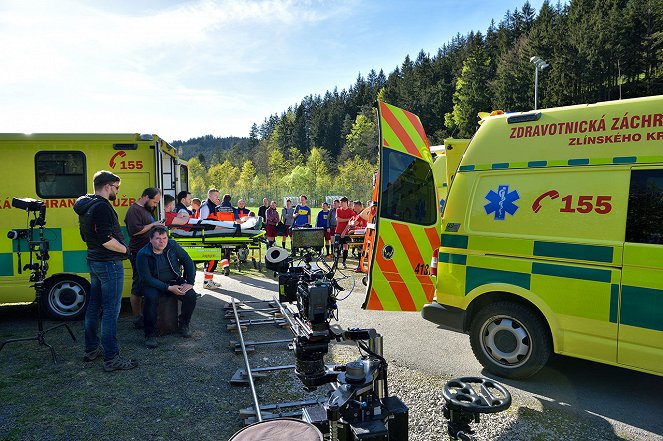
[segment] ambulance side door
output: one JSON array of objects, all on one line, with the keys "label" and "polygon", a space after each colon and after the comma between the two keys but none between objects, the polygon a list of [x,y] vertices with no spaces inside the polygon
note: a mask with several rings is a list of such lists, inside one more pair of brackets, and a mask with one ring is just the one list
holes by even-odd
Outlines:
[{"label": "ambulance side door", "polygon": [[439,248],[440,240],[437,227],[439,220],[439,208],[432,168],[432,159],[424,130],[418,117],[411,113],[380,101],[378,105],[380,140],[380,165],[377,183],[377,206],[372,224],[374,237],[367,280],[367,295],[362,308],[380,310],[417,311],[433,300],[434,284],[429,272],[433,250]]},{"label": "ambulance side door", "polygon": [[640,369],[663,373],[663,168],[638,168],[631,169],[631,178],[624,250],[619,315],[618,363]]}]

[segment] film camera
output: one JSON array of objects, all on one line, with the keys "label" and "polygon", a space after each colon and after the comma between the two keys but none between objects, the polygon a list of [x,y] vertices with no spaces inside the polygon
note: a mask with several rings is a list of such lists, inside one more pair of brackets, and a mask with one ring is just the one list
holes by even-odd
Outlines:
[{"label": "film camera", "polygon": [[[49,248],[49,241],[45,238],[44,229],[46,222],[46,206],[43,201],[27,198],[13,198],[12,207],[27,211],[29,228],[10,230],[7,236],[10,240],[17,240],[17,261],[19,274],[24,270],[30,270],[30,282],[34,282],[31,286],[35,289],[37,310],[37,318],[38,330],[36,336],[10,339],[0,343],[0,351],[6,344],[34,340],[50,349],[53,363],[56,363],[56,353],[54,348],[45,341],[45,334],[60,327],[65,327],[73,341],[77,341],[74,334],[66,323],[56,325],[47,329],[44,328],[41,310],[42,297],[45,293],[44,281],[48,272]],[[24,240],[28,242],[29,263],[21,266],[21,244]],[[35,238],[35,228],[38,228],[37,238]]]},{"label": "film camera", "polygon": [[[338,294],[343,290],[335,276],[338,259],[338,253],[331,266],[317,254],[324,241],[324,229],[293,229],[293,246],[300,250],[304,249],[303,256],[298,262],[282,248],[272,247],[266,253],[266,267],[274,271],[279,281],[279,307],[291,326],[294,336],[295,372],[306,390],[313,390],[325,384],[333,384],[334,390],[324,404],[303,408],[303,419],[315,425],[322,433],[329,433],[329,440],[348,441],[370,440],[379,441],[406,441],[408,437],[408,408],[399,398],[388,394],[387,377],[387,363],[382,354],[382,336],[373,329],[353,329],[343,330],[329,323],[338,317]],[[324,358],[332,341],[354,341],[362,355],[356,360],[343,365],[325,365]]]},{"label": "film camera", "polygon": [[[33,218],[28,220],[29,228],[23,229],[11,229],[6,236],[10,239],[19,241],[18,250],[18,274],[25,270],[31,270],[30,282],[38,282],[44,280],[48,270],[49,248],[49,243],[44,236],[44,227],[46,223],[46,206],[43,201],[30,198],[12,198],[12,207],[27,211],[29,218],[31,214]],[[28,250],[30,253],[30,262],[24,266],[21,265],[21,252],[20,245],[22,240],[28,240]],[[39,237],[35,240],[33,232],[35,228],[39,228]]]}]

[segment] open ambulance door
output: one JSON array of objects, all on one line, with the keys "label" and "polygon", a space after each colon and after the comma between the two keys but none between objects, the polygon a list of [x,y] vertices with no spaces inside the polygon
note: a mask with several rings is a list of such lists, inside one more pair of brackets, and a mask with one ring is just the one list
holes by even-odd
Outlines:
[{"label": "open ambulance door", "polygon": [[378,101],[379,137],[379,171],[376,177],[373,199],[377,203],[368,227],[365,240],[368,262],[363,266],[367,274],[367,294],[362,308],[374,310],[417,311],[432,300],[435,288],[433,280],[429,274],[432,252],[440,246],[439,223],[439,210],[428,142],[422,124],[417,116],[404,110]]}]

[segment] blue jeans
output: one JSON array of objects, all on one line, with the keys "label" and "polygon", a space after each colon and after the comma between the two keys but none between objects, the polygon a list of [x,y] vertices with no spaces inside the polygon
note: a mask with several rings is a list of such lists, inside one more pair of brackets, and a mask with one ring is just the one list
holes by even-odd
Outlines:
[{"label": "blue jeans", "polygon": [[101,344],[104,349],[104,360],[110,360],[119,354],[119,347],[117,341],[117,325],[121,304],[122,292],[124,280],[124,270],[121,259],[113,261],[88,261],[90,272],[91,282],[90,297],[84,321],[86,351],[94,350],[99,345],[98,328],[101,320]]},{"label": "blue jeans", "polygon": [[[155,288],[147,286],[142,286],[142,290],[144,298],[143,314],[144,320],[144,332],[146,337],[152,337],[156,336],[156,325],[160,296],[163,295],[175,295],[166,290],[159,290]],[[175,296],[182,304],[179,319],[179,325],[189,325],[191,317],[196,305],[197,295],[193,289],[189,289],[184,296]]]}]

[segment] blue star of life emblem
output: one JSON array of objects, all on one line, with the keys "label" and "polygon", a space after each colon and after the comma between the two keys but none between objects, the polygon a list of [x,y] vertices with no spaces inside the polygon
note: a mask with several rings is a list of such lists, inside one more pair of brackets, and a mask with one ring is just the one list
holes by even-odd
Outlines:
[{"label": "blue star of life emblem", "polygon": [[487,216],[494,212],[494,220],[505,220],[506,215],[507,213],[513,216],[519,207],[514,202],[521,198],[516,190],[509,192],[509,185],[500,185],[497,192],[490,190],[488,194],[484,197],[490,202],[484,206]]}]

